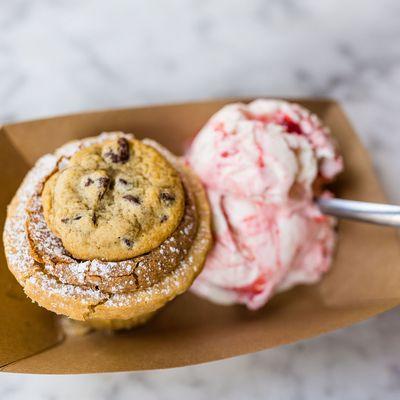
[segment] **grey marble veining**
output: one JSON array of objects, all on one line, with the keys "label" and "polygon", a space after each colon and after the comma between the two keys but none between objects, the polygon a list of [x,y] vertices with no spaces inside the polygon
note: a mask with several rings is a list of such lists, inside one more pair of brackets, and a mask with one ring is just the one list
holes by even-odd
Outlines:
[{"label": "grey marble veining", "polygon": [[[371,154],[386,191],[393,202],[400,202],[400,187],[397,182],[400,165],[400,1],[354,0],[350,2],[307,0],[202,0],[149,0],[145,1],[67,0],[3,0],[0,4],[0,122],[8,122],[82,110],[238,95],[331,96],[341,101]],[[295,399],[397,399],[400,395],[400,321],[398,309],[356,326],[309,341],[220,362],[176,370],[83,376],[42,376],[0,375],[0,398],[4,400],[34,398],[49,400],[69,399],[75,396],[91,399],[155,398],[168,399],[186,398],[201,399],[221,398],[232,399],[252,398]]]}]

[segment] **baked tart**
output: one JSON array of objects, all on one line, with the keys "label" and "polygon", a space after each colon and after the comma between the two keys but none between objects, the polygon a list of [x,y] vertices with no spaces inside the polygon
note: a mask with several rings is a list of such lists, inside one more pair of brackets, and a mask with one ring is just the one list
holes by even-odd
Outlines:
[{"label": "baked tart", "polygon": [[187,290],[202,268],[208,251],[211,246],[210,211],[205,192],[199,180],[183,162],[157,143],[147,139],[140,141],[130,134],[114,132],[71,142],[40,158],[25,178],[9,206],[4,231],[4,244],[9,268],[30,298],[46,309],[86,323],[95,328],[117,329],[128,328],[144,323],[166,303]]}]

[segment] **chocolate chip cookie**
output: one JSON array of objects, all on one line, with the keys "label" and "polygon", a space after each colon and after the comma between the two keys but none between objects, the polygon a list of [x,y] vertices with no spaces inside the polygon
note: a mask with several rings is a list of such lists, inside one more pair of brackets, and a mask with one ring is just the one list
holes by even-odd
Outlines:
[{"label": "chocolate chip cookie", "polygon": [[132,258],[150,251],[158,246],[172,234],[180,222],[185,209],[185,195],[179,174],[158,151],[138,140],[123,136],[113,140],[95,144],[79,151],[72,156],[67,167],[56,172],[45,184],[42,195],[43,210],[46,221],[51,230],[60,238],[65,249],[76,259],[118,261]]}]

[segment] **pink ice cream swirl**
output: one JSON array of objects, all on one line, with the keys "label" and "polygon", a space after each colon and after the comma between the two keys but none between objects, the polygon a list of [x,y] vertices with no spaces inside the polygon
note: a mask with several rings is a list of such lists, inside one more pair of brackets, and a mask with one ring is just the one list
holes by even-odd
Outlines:
[{"label": "pink ice cream swirl", "polygon": [[193,284],[192,290],[199,295],[221,304],[244,304],[252,310],[264,306],[273,294],[296,285],[316,282],[330,267],[335,243],[334,220],[322,214],[313,201],[315,187],[332,180],[343,168],[342,159],[338,153],[328,130],[317,117],[299,105],[283,101],[259,99],[246,105],[241,103],[227,105],[211,117],[195,138],[186,154],[187,161],[199,176],[206,188],[213,213],[215,245],[208,257],[203,271]]}]

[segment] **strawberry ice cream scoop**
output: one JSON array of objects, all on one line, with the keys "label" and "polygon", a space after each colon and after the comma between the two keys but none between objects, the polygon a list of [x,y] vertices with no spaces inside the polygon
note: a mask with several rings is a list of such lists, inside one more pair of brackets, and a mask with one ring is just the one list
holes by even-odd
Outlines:
[{"label": "strawberry ice cream scoop", "polygon": [[247,105],[239,103],[225,106],[211,118],[197,135],[186,155],[187,161],[200,177],[207,190],[213,212],[215,245],[208,257],[203,271],[193,284],[192,290],[196,293],[218,303],[231,304],[236,303],[245,304],[253,310],[263,306],[274,293],[291,287],[296,284],[316,282],[330,266],[335,242],[334,220],[322,214],[313,202],[313,189],[317,182],[329,182],[342,170],[342,159],[338,154],[328,130],[317,117],[299,105],[277,100],[257,100]]}]

